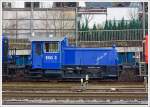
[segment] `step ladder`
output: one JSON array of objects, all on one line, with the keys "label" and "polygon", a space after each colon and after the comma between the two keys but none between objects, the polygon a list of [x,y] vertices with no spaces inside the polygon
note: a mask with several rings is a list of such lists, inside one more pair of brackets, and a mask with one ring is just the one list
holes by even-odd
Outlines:
[{"label": "step ladder", "polygon": [[5,61],[2,65],[2,74],[3,76],[7,76],[8,74],[8,63],[6,62]]},{"label": "step ladder", "polygon": [[140,62],[139,65],[139,75],[142,76],[147,76],[147,70],[146,63],[144,62]]}]

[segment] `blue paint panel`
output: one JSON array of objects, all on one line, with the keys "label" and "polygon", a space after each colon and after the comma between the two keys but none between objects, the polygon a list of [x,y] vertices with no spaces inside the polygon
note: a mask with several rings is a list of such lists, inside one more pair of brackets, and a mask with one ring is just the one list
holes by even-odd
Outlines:
[{"label": "blue paint panel", "polygon": [[[42,67],[42,55],[43,57],[42,51],[43,53],[42,48],[42,42],[32,42],[32,68],[35,69],[33,68],[37,69],[37,68],[41,69]],[[37,47],[39,49],[39,53],[37,53]]]},{"label": "blue paint panel", "polygon": [[[35,69],[54,69],[52,70],[56,69],[60,69],[61,67],[61,49],[59,46],[59,52],[44,52],[44,45],[45,41],[39,42],[41,41],[33,41],[32,44],[32,68]],[[39,44],[39,46],[37,46],[42,48],[39,48],[40,52],[38,52],[36,48],[37,48],[36,45]],[[58,44],[59,45],[60,45],[59,41]],[[63,45],[65,45],[64,43]]]},{"label": "blue paint panel", "polygon": [[110,49],[100,48],[94,48],[96,49],[92,48],[66,48],[64,51],[64,57],[63,62],[64,60],[64,65],[116,65],[117,63],[117,53],[115,49],[114,48]]},{"label": "blue paint panel", "polygon": [[75,50],[64,50],[62,57],[63,57],[63,61],[62,61],[64,65],[74,65],[75,63]]},{"label": "blue paint panel", "polygon": [[60,64],[60,53],[45,53],[43,56],[43,68],[46,69],[60,69],[61,65]]}]

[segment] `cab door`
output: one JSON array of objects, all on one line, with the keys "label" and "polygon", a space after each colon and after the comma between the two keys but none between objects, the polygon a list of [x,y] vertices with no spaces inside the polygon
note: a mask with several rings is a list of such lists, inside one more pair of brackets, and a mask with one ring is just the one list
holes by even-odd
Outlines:
[{"label": "cab door", "polygon": [[42,68],[42,42],[33,42],[32,45],[32,68],[36,68],[34,69],[38,68],[36,69],[41,68]]},{"label": "cab door", "polygon": [[44,46],[43,50],[44,48],[43,52],[44,50],[43,59],[43,68],[48,69],[60,69],[61,67],[61,63],[60,59],[61,61],[60,49],[60,45],[58,41],[49,41],[51,42],[46,42],[45,41]]}]

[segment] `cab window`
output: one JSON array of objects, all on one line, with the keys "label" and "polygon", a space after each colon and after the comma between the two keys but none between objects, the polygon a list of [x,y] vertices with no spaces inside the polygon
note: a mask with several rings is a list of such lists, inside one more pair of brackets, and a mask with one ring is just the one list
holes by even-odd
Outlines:
[{"label": "cab window", "polygon": [[44,51],[47,52],[58,52],[59,51],[58,42],[47,42],[43,45],[45,45],[44,48],[45,46]]},{"label": "cab window", "polygon": [[40,43],[36,43],[36,45],[35,50],[37,55],[41,55],[41,44]]}]

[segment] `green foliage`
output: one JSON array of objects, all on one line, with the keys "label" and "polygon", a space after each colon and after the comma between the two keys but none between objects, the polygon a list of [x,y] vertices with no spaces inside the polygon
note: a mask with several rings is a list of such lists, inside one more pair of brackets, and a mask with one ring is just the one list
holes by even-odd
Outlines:
[{"label": "green foliage", "polygon": [[112,21],[106,21],[105,24],[104,29],[107,30],[116,30],[129,29],[142,29],[142,22],[141,21],[137,19],[134,19],[130,21],[129,22],[128,24],[127,21],[124,20],[124,17],[120,22],[119,21],[117,25],[116,22],[116,21],[115,19],[112,24]]},{"label": "green foliage", "polygon": [[93,30],[97,30],[97,28],[95,24],[93,26]]},{"label": "green foliage", "polygon": [[80,32],[81,29],[80,20],[78,23],[78,29]]},{"label": "green foliage", "polygon": [[145,28],[148,29],[148,14],[145,14]]},{"label": "green foliage", "polygon": [[108,21],[106,20],[104,28],[106,31],[109,27],[108,26]]},{"label": "green foliage", "polygon": [[[125,38],[123,37],[127,37],[127,38],[131,37],[138,40],[140,39],[140,34],[141,36],[143,32],[140,32],[140,30],[131,30],[127,31],[123,29],[143,29],[142,24],[143,23],[142,20],[136,19],[135,19],[128,21],[124,20],[124,18],[121,19],[123,20],[117,21],[114,19],[113,21],[109,20],[110,21],[106,20],[104,27],[100,26],[101,25],[95,24],[94,23],[93,28],[89,29],[89,24],[87,19],[86,18],[85,23],[80,24],[80,22],[78,23],[78,27],[79,31],[85,31],[80,33],[79,38],[81,40],[89,41],[90,40],[104,40],[105,42],[106,38],[113,37],[115,38],[113,39],[117,39],[114,37],[116,37],[122,40]],[[146,17],[147,18],[145,22],[146,26],[145,28],[147,29],[148,27],[148,18]],[[112,31],[106,31],[108,30],[115,30],[117,31],[110,32]],[[98,31],[93,31],[91,30],[100,30]],[[117,30],[123,30],[121,32]],[[89,32],[86,32],[87,31]]]},{"label": "green foliage", "polygon": [[114,20],[113,23],[112,29],[115,30],[117,29],[116,20]]},{"label": "green foliage", "polygon": [[82,24],[81,29],[81,31],[85,31],[85,27],[83,22]]},{"label": "green foliage", "polygon": [[127,29],[128,29],[128,24],[126,20],[125,23],[124,28]]},{"label": "green foliage", "polygon": [[120,30],[121,28],[121,23],[118,23],[117,29]]},{"label": "green foliage", "polygon": [[125,25],[125,22],[123,17],[120,23],[120,28],[123,29],[124,29]]},{"label": "green foliage", "polygon": [[[134,20],[128,21],[128,22],[123,19],[125,18],[122,18],[122,20],[117,22],[115,19],[112,21],[110,20],[109,22],[107,19],[104,26],[105,27],[100,29],[109,30],[116,30],[131,29],[142,29],[142,21],[137,19],[132,19]],[[80,22],[78,22],[78,30],[81,31],[88,31],[89,29],[88,21],[86,18],[85,23],[80,24]],[[100,28],[94,24],[92,30],[96,30]],[[146,23],[145,27],[147,30],[148,26],[147,21],[148,23],[147,16],[146,18],[145,25]]]},{"label": "green foliage", "polygon": [[113,26],[111,21],[109,21],[108,24],[108,29],[111,30],[112,30],[112,28]]},{"label": "green foliage", "polygon": [[88,20],[86,18],[85,23],[85,31],[88,31],[89,29],[88,24]]}]

